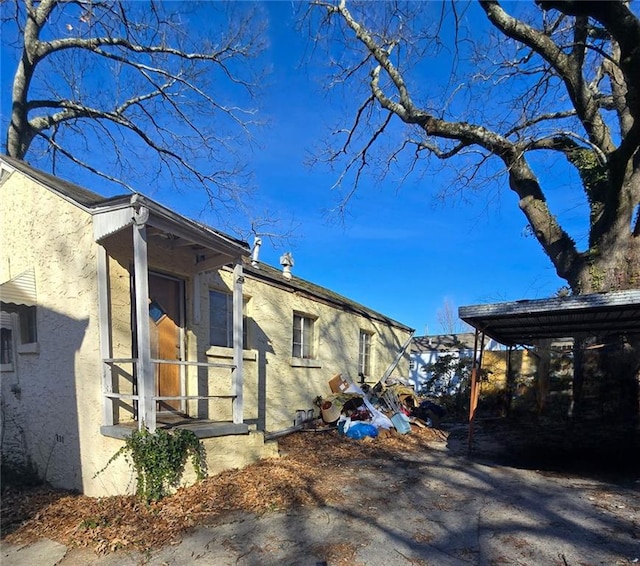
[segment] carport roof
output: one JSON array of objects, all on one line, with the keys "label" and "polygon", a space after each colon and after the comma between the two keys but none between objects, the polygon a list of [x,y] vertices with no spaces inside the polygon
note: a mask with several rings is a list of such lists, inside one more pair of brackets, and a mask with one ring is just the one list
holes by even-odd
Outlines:
[{"label": "carport roof", "polygon": [[620,332],[628,334],[640,334],[640,290],[626,290],[546,299],[530,300],[459,307],[460,318],[486,335],[505,345],[532,345],[540,339],[573,337],[577,335],[596,335],[613,332]]}]

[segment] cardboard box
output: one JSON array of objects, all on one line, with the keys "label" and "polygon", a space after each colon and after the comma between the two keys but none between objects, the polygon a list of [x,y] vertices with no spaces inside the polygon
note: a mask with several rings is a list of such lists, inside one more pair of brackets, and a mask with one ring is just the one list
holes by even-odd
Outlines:
[{"label": "cardboard box", "polygon": [[341,374],[337,374],[328,382],[332,393],[341,393],[345,391],[349,387],[349,383],[344,379],[343,379]]}]

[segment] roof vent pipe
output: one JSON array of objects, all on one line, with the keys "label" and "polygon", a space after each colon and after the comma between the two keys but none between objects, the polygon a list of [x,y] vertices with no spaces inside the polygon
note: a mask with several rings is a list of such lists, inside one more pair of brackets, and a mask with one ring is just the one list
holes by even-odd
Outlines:
[{"label": "roof vent pipe", "polygon": [[294,264],[294,262],[290,252],[285,252],[280,258],[280,263],[283,269],[282,276],[289,281],[292,277],[291,272],[291,268]]},{"label": "roof vent pipe", "polygon": [[258,260],[260,248],[262,244],[262,240],[259,236],[254,239],[254,245],[251,254],[251,265],[255,268],[259,268],[258,264]]}]

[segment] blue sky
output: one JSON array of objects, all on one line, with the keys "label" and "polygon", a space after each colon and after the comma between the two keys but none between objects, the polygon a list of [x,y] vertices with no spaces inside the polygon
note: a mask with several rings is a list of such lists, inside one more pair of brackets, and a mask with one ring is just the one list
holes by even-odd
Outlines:
[{"label": "blue sky", "polygon": [[[417,334],[442,332],[437,315],[445,300],[456,306],[550,296],[563,284],[535,240],[525,234],[526,221],[518,209],[515,195],[505,188],[491,190],[491,200],[482,192],[468,196],[465,202],[456,201],[438,202],[434,195],[451,180],[447,169],[421,182],[415,180],[399,187],[390,179],[381,183],[368,177],[363,181],[344,221],[326,212],[335,206],[339,195],[330,189],[338,174],[321,165],[310,169],[305,163],[340,115],[348,122],[354,116],[341,106],[339,97],[328,98],[322,87],[321,73],[313,63],[302,63],[309,46],[307,37],[294,29],[294,6],[289,2],[267,2],[266,8],[269,19],[269,48],[265,57],[274,66],[260,104],[270,126],[256,135],[256,143],[249,158],[258,191],[256,204],[278,211],[285,228],[290,220],[298,226],[290,242],[273,245],[265,239],[259,259],[277,267],[281,253],[291,250],[295,263],[292,273],[344,295],[416,329]],[[562,212],[562,218],[579,226],[581,207],[577,192],[567,190],[571,179],[556,181],[549,199]],[[140,191],[188,216],[199,216],[203,204],[197,194],[187,198],[141,187]],[[5,127],[9,100],[7,91],[14,64],[3,47],[2,74],[2,122]],[[84,180],[69,178],[101,193],[98,185],[88,186]]]},{"label": "blue sky", "polygon": [[[293,271],[296,275],[332,289],[415,328],[417,334],[442,332],[437,315],[445,299],[457,306],[497,301],[551,296],[563,284],[535,240],[525,235],[526,220],[517,207],[517,198],[507,190],[502,191],[498,200],[488,205],[483,194],[471,197],[467,203],[453,202],[440,203],[434,197],[439,187],[410,184],[399,189],[390,182],[379,185],[369,179],[360,188],[344,223],[322,212],[335,206],[338,195],[330,190],[337,174],[322,168],[308,169],[303,164],[335,118],[336,109],[328,104],[320,82],[309,76],[310,69],[298,66],[308,41],[292,29],[291,6],[288,2],[269,2],[271,44],[277,64],[272,81],[275,87],[267,100],[273,120],[265,150],[255,161],[257,182],[282,209],[291,213],[300,224],[299,237],[291,247],[295,262]],[[261,251],[261,258],[277,267],[282,249],[274,249],[267,244]],[[447,183],[447,175],[442,174],[442,182]],[[283,88],[291,94],[283,97]]]}]

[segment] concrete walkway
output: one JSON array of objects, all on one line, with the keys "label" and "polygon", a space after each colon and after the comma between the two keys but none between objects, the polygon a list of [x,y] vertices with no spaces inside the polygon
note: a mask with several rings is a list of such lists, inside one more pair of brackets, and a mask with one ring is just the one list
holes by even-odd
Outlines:
[{"label": "concrete walkway", "polygon": [[[120,552],[101,557],[86,549],[69,549],[51,541],[42,541],[20,549],[1,543],[2,566],[82,566],[184,565],[189,564],[256,566],[421,565],[543,565],[548,566],[627,565],[640,563],[640,483],[616,484],[590,478],[532,471],[475,462],[451,453],[443,444],[423,453],[380,463],[376,470],[364,462],[358,483],[342,489],[344,497],[339,505],[268,514],[261,517],[240,513],[225,518],[224,522],[194,530],[177,543],[146,553]],[[340,469],[336,469],[336,486],[340,485]]]}]

